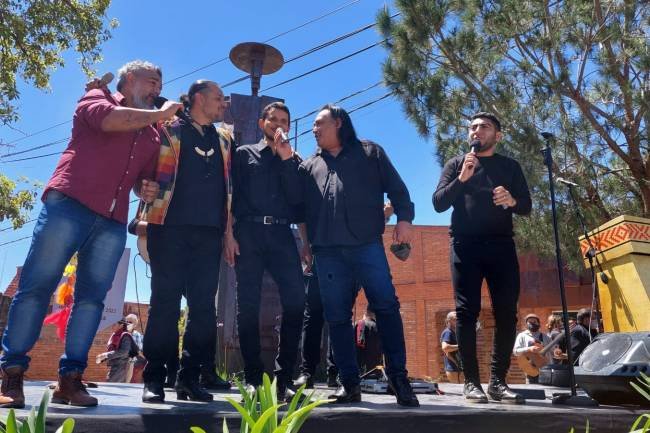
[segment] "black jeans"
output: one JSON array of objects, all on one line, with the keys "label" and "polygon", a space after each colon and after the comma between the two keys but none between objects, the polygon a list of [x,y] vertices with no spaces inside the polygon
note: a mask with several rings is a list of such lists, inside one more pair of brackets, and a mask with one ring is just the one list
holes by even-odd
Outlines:
[{"label": "black jeans", "polygon": [[237,322],[241,352],[244,362],[245,381],[256,386],[261,384],[264,367],[260,356],[261,352],[259,328],[259,319],[262,281],[264,270],[268,271],[278,286],[282,308],[282,316],[278,354],[275,361],[275,374],[279,382],[288,383],[292,378],[297,355],[305,303],[305,292],[301,265],[297,247],[292,231],[288,225],[266,225],[259,223],[242,221],[236,224],[234,234],[239,244],[240,255],[236,256],[237,296]]},{"label": "black jeans", "polygon": [[147,229],[148,243],[148,250],[151,262],[152,276],[151,286],[152,290],[148,321],[145,334],[143,351],[148,362],[143,373],[144,382],[163,382],[166,376],[165,364],[176,349],[177,341],[174,337],[177,333],[181,298],[184,294],[187,300],[188,314],[180,363],[179,380],[198,380],[200,366],[209,362],[216,339],[216,315],[215,300],[219,278],[219,266],[222,248],[222,230],[215,227],[191,226],[169,226],[149,224]]},{"label": "black jeans", "polygon": [[479,381],[479,371],[476,350],[476,324],[481,308],[481,286],[484,278],[489,289],[495,321],[495,327],[491,369],[491,377],[504,380],[510,365],[510,358],[516,336],[517,310],[520,287],[519,267],[514,242],[510,239],[500,240],[452,239],[450,251],[451,271],[456,303],[457,325],[456,329],[460,355],[466,380]]},{"label": "black jeans", "polygon": [[[300,373],[314,376],[317,367],[321,358],[321,348],[322,334],[324,322],[324,316],[317,274],[316,274],[315,266],[312,268],[313,274],[305,277],[306,295],[306,305],[304,313],[302,335],[302,344]],[[328,337],[327,350],[327,370],[328,376],[337,376],[337,369],[334,360],[332,347]]]}]

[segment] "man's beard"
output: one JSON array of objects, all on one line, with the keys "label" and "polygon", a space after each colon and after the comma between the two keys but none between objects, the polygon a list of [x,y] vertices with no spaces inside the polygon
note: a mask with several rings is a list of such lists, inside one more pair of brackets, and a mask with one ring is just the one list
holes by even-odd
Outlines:
[{"label": "man's beard", "polygon": [[144,97],[136,94],[133,97],[133,103],[135,107],[135,108],[144,109],[153,109],[154,105],[147,102],[146,99],[148,95]]}]

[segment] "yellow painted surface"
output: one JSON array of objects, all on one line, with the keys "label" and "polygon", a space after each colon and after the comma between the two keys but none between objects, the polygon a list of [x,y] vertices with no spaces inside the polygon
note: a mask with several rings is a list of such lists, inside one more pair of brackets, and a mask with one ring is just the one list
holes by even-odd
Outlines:
[{"label": "yellow painted surface", "polygon": [[[650,245],[647,241],[647,231],[643,230],[639,238],[626,239],[612,246],[611,241],[605,251],[600,251],[597,256],[600,261],[605,273],[609,278],[609,284],[604,284],[599,280],[599,294],[605,332],[627,332],[650,331]],[[615,230],[617,225],[629,223],[650,226],[650,219],[622,215],[607,222],[591,232],[589,236],[597,236],[608,230]],[[585,267],[590,266],[585,259]],[[584,241],[584,237],[580,237],[580,241]]]},{"label": "yellow painted surface", "polygon": [[609,283],[605,285],[599,280],[599,290],[603,324],[605,332],[627,332],[650,331],[650,255],[630,254],[602,263],[604,272],[609,278]]}]

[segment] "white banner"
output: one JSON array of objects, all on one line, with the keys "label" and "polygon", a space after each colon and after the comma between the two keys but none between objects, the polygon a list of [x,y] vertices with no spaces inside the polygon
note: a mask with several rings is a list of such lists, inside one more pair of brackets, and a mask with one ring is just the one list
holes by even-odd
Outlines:
[{"label": "white banner", "polygon": [[104,302],[105,306],[99,326],[98,332],[103,330],[119,321],[123,316],[123,306],[124,302],[130,254],[130,248],[125,248],[124,252],[119,262],[111,288],[107,294]]}]

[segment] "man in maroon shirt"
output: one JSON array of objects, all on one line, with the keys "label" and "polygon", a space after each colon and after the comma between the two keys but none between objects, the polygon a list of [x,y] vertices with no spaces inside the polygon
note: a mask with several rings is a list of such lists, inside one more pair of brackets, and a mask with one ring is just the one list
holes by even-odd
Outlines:
[{"label": "man in maroon shirt", "polygon": [[59,362],[59,381],[51,401],[79,406],[96,406],[97,399],[89,395],[82,384],[81,377],[87,365],[87,357],[104,309],[104,298],[112,283],[117,266],[125,246],[129,193],[132,188],[147,202],[154,200],[159,185],[152,181],[159,151],[160,139],[155,124],[172,116],[183,104],[168,101],[160,110],[153,108],[154,98],[160,94],[162,74],[159,68],[148,62],[133,61],[120,68],[116,94],[111,94],[106,87],[89,91],[81,98],[74,113],[72,137],[43,193],[43,207],[34,230],[31,247],[22,270],[19,286],[10,308],[7,324],[2,341],[0,407],[24,408],[23,376],[29,365],[28,353],[36,342],[52,295],[71,256],[78,254],[74,304],[68,324],[64,353]]}]

